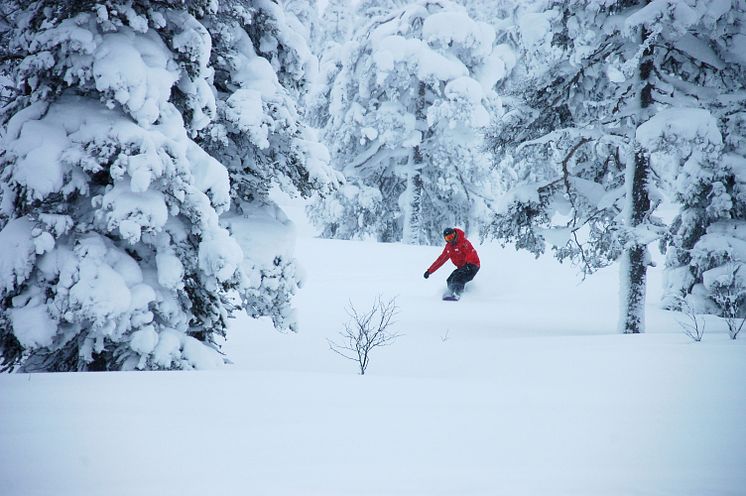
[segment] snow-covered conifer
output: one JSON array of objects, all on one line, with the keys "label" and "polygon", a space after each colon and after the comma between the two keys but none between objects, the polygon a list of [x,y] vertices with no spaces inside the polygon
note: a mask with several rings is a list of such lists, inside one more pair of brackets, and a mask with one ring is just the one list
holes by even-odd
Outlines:
[{"label": "snow-covered conifer", "polygon": [[319,55],[318,48],[322,41],[324,34],[319,8],[319,2],[316,0],[283,0],[282,5],[292,29],[302,34],[309,47],[317,58]]},{"label": "snow-covered conifer", "polygon": [[407,0],[361,0],[357,5],[355,12],[356,21],[358,26],[365,25],[369,23],[374,18],[388,15],[394,11],[402,9],[410,2]]},{"label": "snow-covered conifer", "polygon": [[517,248],[526,249],[537,255],[544,253],[547,244],[553,247],[558,260],[570,259],[588,273],[609,264],[620,256],[625,243],[620,218],[623,206],[625,167],[631,152],[624,118],[613,116],[605,102],[615,102],[630,107],[637,104],[632,77],[625,79],[626,88],[620,89],[606,75],[607,60],[637,52],[638,40],[623,33],[619,25],[608,34],[602,24],[619,12],[616,6],[587,9],[589,2],[574,2],[566,8],[559,2],[536,2],[517,9],[513,17],[512,39],[516,40],[521,60],[504,89],[505,114],[495,121],[486,138],[497,164],[502,187],[507,192],[487,233],[501,240],[514,242]]},{"label": "snow-covered conifer", "polygon": [[[15,67],[20,60],[20,56],[11,52],[11,49],[8,43],[3,43],[0,47],[0,110],[7,105],[14,99],[17,91],[14,87],[13,81],[11,75]],[[16,23],[15,18],[20,9],[16,1],[8,1],[0,3],[0,40],[7,40],[12,32]],[[0,126],[0,139],[2,139],[3,131]]]},{"label": "snow-covered conifer", "polygon": [[[647,244],[662,235],[664,226],[652,216],[670,175],[660,169],[662,163],[672,163],[654,144],[649,131],[661,111],[670,108],[698,108],[702,105],[681,91],[683,86],[702,85],[702,81],[690,81],[679,64],[685,45],[695,44],[704,55],[708,33],[696,29],[710,18],[716,20],[727,14],[721,9],[716,12],[706,7],[710,2],[678,2],[663,0],[629,2],[559,1],[550,0],[520,7],[513,18],[522,61],[512,86],[504,117],[496,121],[489,140],[501,173],[503,185],[509,192],[488,232],[495,237],[516,242],[516,246],[540,254],[549,243],[560,260],[571,259],[589,273],[616,260],[622,260],[620,328],[623,332],[641,332],[644,328],[645,273],[648,262]],[[697,116],[684,111],[681,115]]]},{"label": "snow-covered conifer", "polygon": [[347,0],[329,0],[324,9],[321,16],[321,20],[323,35],[319,38],[315,49],[320,57],[333,46],[343,44],[351,40],[356,26],[362,21],[355,16],[355,3]]},{"label": "snow-covered conifer", "polygon": [[492,24],[497,28],[503,26],[503,21],[510,18],[512,13],[522,2],[515,0],[459,0],[460,3],[466,7],[472,18]]},{"label": "snow-covered conifer", "polygon": [[230,291],[240,284],[241,248],[219,221],[219,214],[230,206],[230,186],[226,169],[190,139],[208,123],[216,109],[211,85],[209,34],[195,18],[211,12],[214,1],[189,2],[146,1],[57,2],[42,0],[26,2],[12,35],[4,38],[21,60],[16,73],[18,87],[24,92],[4,114],[6,135],[3,144],[0,213],[0,292],[3,324],[0,328],[0,354],[6,367],[20,366],[22,370],[166,369],[214,366],[223,362],[216,348],[231,310]]},{"label": "snow-covered conifer", "polygon": [[353,11],[355,5],[344,0],[330,0],[327,4],[319,21],[320,26],[319,33],[313,41],[312,50],[317,56],[319,61],[319,71],[316,78],[313,82],[305,99],[308,110],[308,123],[317,128],[323,128],[328,123],[330,110],[328,104],[333,81],[342,68],[342,58],[346,52],[344,45],[350,42],[357,21]]},{"label": "snow-covered conifer", "polygon": [[697,109],[672,109],[650,121],[646,135],[653,153],[652,158],[671,178],[674,199],[681,209],[671,228],[671,235],[667,240],[666,281],[664,303],[668,308],[679,308],[683,297],[696,311],[724,316],[745,316],[746,266],[746,110],[746,99],[743,94],[746,77],[746,2],[741,1],[716,5],[695,4],[696,23],[680,41],[664,66],[668,73],[675,73],[680,80],[672,82],[671,96],[675,101]]},{"label": "snow-covered conifer", "polygon": [[382,241],[403,240],[410,243],[426,243],[438,240],[443,225],[466,225],[480,220],[491,186],[489,164],[479,149],[482,129],[488,124],[490,114],[500,111],[500,102],[494,90],[496,82],[505,77],[515,63],[512,52],[505,46],[495,46],[495,30],[490,25],[472,20],[463,7],[449,1],[421,0],[373,20],[359,37],[343,47],[344,51],[338,58],[340,69],[334,74],[326,112],[325,141],[331,149],[333,165],[345,174],[347,182],[337,195],[329,196],[310,212],[315,221],[324,226],[324,235],[339,238],[372,237]]},{"label": "snow-covered conifer", "polygon": [[290,298],[300,281],[292,256],[294,240],[289,220],[268,196],[273,187],[306,197],[315,192],[326,190],[337,183],[336,174],[328,168],[328,152],[304,123],[296,101],[316,74],[316,63],[303,37],[298,34],[297,18],[288,15],[275,3],[267,0],[237,1],[222,1],[217,13],[203,20],[213,39],[214,86],[217,99],[217,116],[196,139],[213,156],[226,166],[231,178],[231,210],[220,218],[240,243],[244,253],[243,271],[249,282],[240,293],[251,316],[270,316],[277,327],[295,329],[297,325],[290,304]]}]

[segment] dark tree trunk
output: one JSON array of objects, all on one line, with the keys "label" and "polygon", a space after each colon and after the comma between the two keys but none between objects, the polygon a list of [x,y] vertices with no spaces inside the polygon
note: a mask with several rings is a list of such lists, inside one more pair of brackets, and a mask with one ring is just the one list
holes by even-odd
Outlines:
[{"label": "dark tree trunk", "polygon": [[[640,333],[644,331],[646,280],[648,261],[647,245],[635,241],[627,248],[622,256],[622,292],[620,330],[624,333]],[[650,157],[648,151],[635,144],[634,164],[627,164],[634,169],[628,172],[627,181],[632,181],[627,186],[628,215],[627,220],[628,228],[633,231],[647,220],[650,213],[651,204],[648,187],[650,172]],[[640,66],[639,77],[640,88],[639,99],[641,109],[637,126],[648,120],[653,102],[653,48],[649,47],[644,51]],[[641,43],[646,43],[650,33],[644,28],[641,33]]]},{"label": "dark tree trunk", "polygon": [[[422,206],[423,182],[421,174],[421,170],[424,165],[424,158],[422,148],[422,144],[415,146],[413,152],[412,161],[406,191],[409,196],[409,214],[405,215],[404,240],[406,243],[417,244],[421,244],[428,238],[423,231],[425,227],[422,217]],[[419,82],[418,97],[416,104],[415,114],[417,125],[425,122],[425,106],[426,86],[424,82]],[[425,137],[423,131],[423,142]]]},{"label": "dark tree trunk", "polygon": [[[639,333],[644,332],[644,323],[647,269],[648,264],[647,245],[639,243],[634,243],[623,253],[622,267],[623,287],[627,289],[622,293],[624,300],[622,304],[623,321],[620,326],[623,333]],[[638,150],[635,155],[634,170],[631,188],[632,197],[629,201],[631,209],[629,220],[629,228],[633,229],[644,222],[650,208],[650,200],[647,187],[649,168],[649,157],[643,150]]]}]

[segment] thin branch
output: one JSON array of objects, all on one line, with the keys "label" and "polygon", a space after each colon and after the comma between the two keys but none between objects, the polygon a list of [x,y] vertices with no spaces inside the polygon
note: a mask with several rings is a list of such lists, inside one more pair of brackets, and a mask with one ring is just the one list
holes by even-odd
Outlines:
[{"label": "thin branch", "polygon": [[22,60],[24,57],[24,55],[7,53],[9,54],[0,54],[0,63],[1,63],[12,60]]},{"label": "thin branch", "polygon": [[584,137],[572,147],[562,162],[563,183],[564,183],[567,194],[574,211],[578,211],[575,202],[575,194],[572,190],[572,186],[570,180],[568,166],[570,160],[581,146],[591,141],[590,138]]}]

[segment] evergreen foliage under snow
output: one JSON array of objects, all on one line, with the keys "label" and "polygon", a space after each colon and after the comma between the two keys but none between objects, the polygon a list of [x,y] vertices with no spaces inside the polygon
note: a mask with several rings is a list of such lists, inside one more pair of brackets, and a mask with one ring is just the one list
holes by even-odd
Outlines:
[{"label": "evergreen foliage under snow", "polygon": [[[506,87],[505,114],[495,122],[488,139],[500,171],[503,188],[508,192],[486,234],[541,255],[549,244],[559,260],[570,259],[588,273],[624,257],[622,265],[622,331],[640,332],[644,327],[641,302],[645,294],[646,244],[665,235],[665,225],[652,215],[663,198],[686,171],[712,169],[714,164],[723,165],[718,148],[726,118],[717,123],[711,113],[720,111],[733,120],[734,114],[715,109],[727,106],[737,116],[744,103],[738,92],[742,87],[743,62],[735,52],[744,23],[743,2],[719,3],[715,10],[708,1],[677,2],[664,0],[630,2],[558,1],[547,0],[519,6],[514,13],[512,38],[519,51],[521,63]],[[719,102],[705,86],[717,85],[731,103]],[[688,263],[688,253],[671,256],[669,264]],[[716,78],[712,69],[733,65]],[[734,209],[717,215],[727,218],[738,213]],[[682,235],[676,235],[673,244],[681,245]],[[740,189],[732,184],[727,196]],[[693,279],[684,290],[692,290]],[[733,31],[726,36],[726,25]]]},{"label": "evergreen foliage under snow", "polygon": [[[289,239],[286,219],[266,197],[270,184],[291,185],[306,195],[332,178],[325,170],[326,152],[299,123],[290,95],[299,93],[301,84],[286,91],[282,85],[299,81],[312,62],[308,49],[281,20],[277,5],[270,1],[231,2],[117,1],[88,2],[27,1],[18,15],[16,28],[3,36],[20,59],[14,75],[23,94],[4,109],[5,127],[0,214],[0,296],[3,302],[0,350],[5,368],[20,366],[23,370],[156,369],[212,367],[224,361],[218,351],[230,315],[245,302],[252,316],[271,315],[280,328],[295,325],[286,303],[297,281],[288,249],[279,242]],[[244,28],[249,25],[260,49],[256,52]],[[235,38],[218,38],[213,31],[222,28]],[[287,47],[286,51],[272,50],[272,41]],[[230,43],[245,40],[239,49]]]},{"label": "evergreen foliage under snow", "polygon": [[491,115],[500,112],[500,101],[494,89],[497,82],[507,76],[516,61],[508,46],[495,44],[495,30],[488,24],[471,19],[464,8],[449,1],[422,0],[374,19],[352,42],[342,46],[336,57],[326,100],[322,100],[324,136],[330,148],[333,164],[345,175],[347,182],[337,193],[312,206],[312,217],[324,227],[323,235],[341,238],[371,237],[383,241],[404,241],[410,243],[429,243],[437,241],[444,225],[461,225],[468,229],[482,219],[493,193],[489,162],[480,150],[481,130],[487,126]]},{"label": "evergreen foliage under snow", "polygon": [[[245,0],[101,0],[93,1],[7,0],[0,9],[0,369],[30,371],[203,368],[224,364],[220,350],[231,316],[268,317],[279,330],[299,328],[290,299],[303,282],[294,255],[293,225],[273,199],[277,193],[310,199],[308,214],[326,237],[428,244],[439,242],[443,226],[456,226],[540,255],[549,248],[560,261],[572,261],[587,275],[618,261],[620,269],[620,331],[643,332],[649,247],[655,240],[666,253],[663,307],[742,320],[746,311],[746,0],[421,0],[347,1]],[[661,204],[675,210],[672,222],[659,213]]]}]

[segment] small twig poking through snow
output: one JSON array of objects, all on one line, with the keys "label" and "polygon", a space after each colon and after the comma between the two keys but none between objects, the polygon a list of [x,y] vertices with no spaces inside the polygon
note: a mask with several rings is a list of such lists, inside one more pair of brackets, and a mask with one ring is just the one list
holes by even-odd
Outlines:
[{"label": "small twig poking through snow", "polygon": [[389,327],[394,323],[393,318],[398,312],[398,307],[394,298],[384,303],[379,294],[370,311],[361,314],[350,302],[346,310],[351,319],[345,325],[345,329],[339,333],[341,337],[339,342],[328,340],[330,349],[344,358],[358,362],[361,375],[364,375],[369,363],[371,351],[375,348],[390,345],[400,334],[390,331]]},{"label": "small twig poking through snow", "polygon": [[679,325],[681,326],[684,333],[696,342],[700,342],[703,336],[705,329],[705,321],[699,317],[692,306],[683,298],[678,298],[681,303],[682,313],[687,316],[690,322],[678,320]]}]

